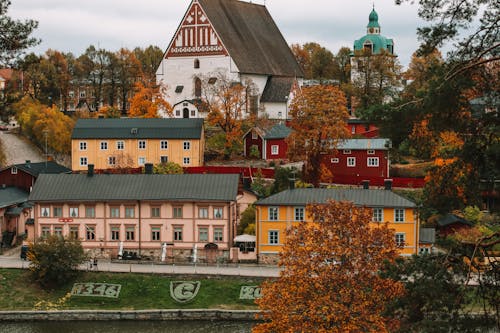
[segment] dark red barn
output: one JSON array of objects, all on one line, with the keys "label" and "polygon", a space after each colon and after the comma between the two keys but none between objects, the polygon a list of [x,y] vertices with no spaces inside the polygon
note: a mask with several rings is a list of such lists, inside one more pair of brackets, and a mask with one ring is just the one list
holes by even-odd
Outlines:
[{"label": "dark red barn", "polygon": [[285,139],[290,135],[291,131],[285,124],[279,123],[268,129],[264,129],[257,127],[250,129],[244,136],[244,155],[248,157],[254,157],[266,160],[272,160],[287,159],[287,154],[288,146]]}]

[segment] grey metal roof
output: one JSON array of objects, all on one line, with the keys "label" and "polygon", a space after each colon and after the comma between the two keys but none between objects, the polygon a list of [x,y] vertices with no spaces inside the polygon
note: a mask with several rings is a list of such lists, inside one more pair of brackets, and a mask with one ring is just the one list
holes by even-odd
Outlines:
[{"label": "grey metal roof", "polygon": [[145,174],[96,174],[89,176],[85,174],[60,174],[56,175],[42,174],[37,180],[29,197],[30,201],[38,202],[49,201],[113,201],[118,200],[122,201],[135,200],[159,200],[182,201],[188,200],[205,201],[231,201],[236,200],[239,180],[239,175],[233,174],[193,174],[171,175]]},{"label": "grey metal roof", "polygon": [[[46,161],[48,162],[26,163],[13,165],[19,170],[21,170],[35,177],[42,173],[49,173],[53,174],[60,173],[71,173],[72,170],[61,165],[53,161]],[[11,168],[12,166],[7,167]]]},{"label": "grey metal roof", "polygon": [[107,119],[79,119],[76,123],[72,135],[72,139],[201,139],[203,124],[203,119],[184,119],[170,118],[166,119],[152,118],[109,118]]},{"label": "grey metal roof", "polygon": [[436,232],[434,228],[420,228],[419,237],[419,241],[420,243],[431,244],[435,243],[435,238]]},{"label": "grey metal roof", "polygon": [[356,206],[379,207],[388,207],[413,208],[417,206],[414,203],[400,196],[389,190],[373,189],[338,189],[302,188],[300,189],[286,190],[256,202],[255,205],[272,205],[293,206],[298,205],[302,206],[307,204],[318,203],[326,203],[328,200],[353,202]]},{"label": "grey metal roof", "polygon": [[292,130],[285,125],[281,123],[274,125],[273,127],[266,131],[265,136],[264,134],[264,139],[268,140],[273,139],[283,139],[288,137],[292,131]]},{"label": "grey metal roof", "polygon": [[339,143],[337,149],[342,150],[340,149],[361,150],[371,149],[378,150],[388,150],[391,146],[391,141],[388,139],[348,139]]},{"label": "grey metal roof", "polygon": [[287,102],[295,79],[294,77],[270,77],[267,82],[261,97],[261,102],[266,102],[283,103]]},{"label": "grey metal roof", "polygon": [[230,55],[234,60],[240,72],[245,73],[297,77],[303,77],[303,73],[288,45],[265,6],[236,0],[198,0]]},{"label": "grey metal roof", "polygon": [[8,207],[9,206],[18,204],[24,202],[28,200],[28,193],[18,188],[14,187],[5,187],[7,188],[0,187],[0,208]]}]

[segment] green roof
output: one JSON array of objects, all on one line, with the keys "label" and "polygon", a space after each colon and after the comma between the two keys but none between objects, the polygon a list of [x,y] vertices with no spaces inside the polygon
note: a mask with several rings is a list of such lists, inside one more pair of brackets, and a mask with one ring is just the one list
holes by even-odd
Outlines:
[{"label": "green roof", "polygon": [[286,190],[256,202],[255,205],[288,206],[302,206],[314,203],[326,203],[328,200],[353,202],[356,206],[379,207],[414,208],[417,206],[411,201],[400,196],[389,190],[375,189],[336,189],[302,188],[300,189]]},{"label": "green roof", "polygon": [[277,124],[267,131],[265,135],[264,134],[264,139],[268,140],[273,139],[282,139],[286,138],[290,135],[291,131],[292,130],[282,123],[278,123],[280,124]]},{"label": "green roof", "polygon": [[394,44],[392,39],[389,39],[381,35],[377,34],[368,34],[357,40],[354,43],[354,52],[363,50],[363,46],[366,41],[370,41],[373,45],[373,54],[377,54],[381,53],[381,50],[385,50],[391,54],[393,54],[393,48]]},{"label": "green roof", "polygon": [[200,139],[202,135],[203,119],[199,118],[195,119],[182,119],[170,118],[166,119],[152,118],[130,118],[98,119],[79,119],[76,123],[72,135],[72,139]]},{"label": "green roof", "polygon": [[91,176],[84,174],[60,174],[56,175],[42,174],[37,180],[29,197],[30,201],[39,202],[70,201],[109,201],[156,200],[183,201],[235,201],[239,183],[239,174],[193,174],[171,175],[147,174],[95,174]]},{"label": "green roof", "polygon": [[[72,170],[61,165],[53,161],[49,161],[45,162],[36,162],[38,163],[27,162],[22,164],[18,164],[12,165],[19,170],[21,170],[35,177],[42,173],[48,173],[52,174],[63,173],[71,173]],[[7,168],[11,168],[11,166]]]},{"label": "green roof", "polygon": [[18,188],[14,187],[5,187],[7,188],[0,187],[0,208],[6,207],[19,204],[28,200],[28,193]]},{"label": "green roof", "polygon": [[380,28],[380,26],[378,22],[378,15],[374,8],[369,16],[369,24],[366,26],[369,28],[371,27],[376,28]]}]

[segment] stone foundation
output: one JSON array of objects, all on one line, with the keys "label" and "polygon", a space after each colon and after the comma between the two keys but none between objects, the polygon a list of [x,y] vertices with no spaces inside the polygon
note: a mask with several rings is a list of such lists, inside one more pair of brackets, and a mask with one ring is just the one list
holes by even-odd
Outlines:
[{"label": "stone foundation", "polygon": [[260,264],[273,265],[277,265],[279,260],[279,254],[260,254],[258,258],[258,263]]}]

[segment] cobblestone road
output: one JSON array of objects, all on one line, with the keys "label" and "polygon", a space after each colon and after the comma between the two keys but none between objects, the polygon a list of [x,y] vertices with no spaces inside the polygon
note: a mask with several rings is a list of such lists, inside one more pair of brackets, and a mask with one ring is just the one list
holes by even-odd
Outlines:
[{"label": "cobblestone road", "polygon": [[0,133],[0,141],[2,141],[2,145],[6,159],[5,164],[7,166],[14,164],[19,164],[23,163],[27,160],[30,160],[32,162],[41,162],[45,160],[43,155],[41,151],[30,143],[25,139],[10,131],[6,132],[2,131]]}]

